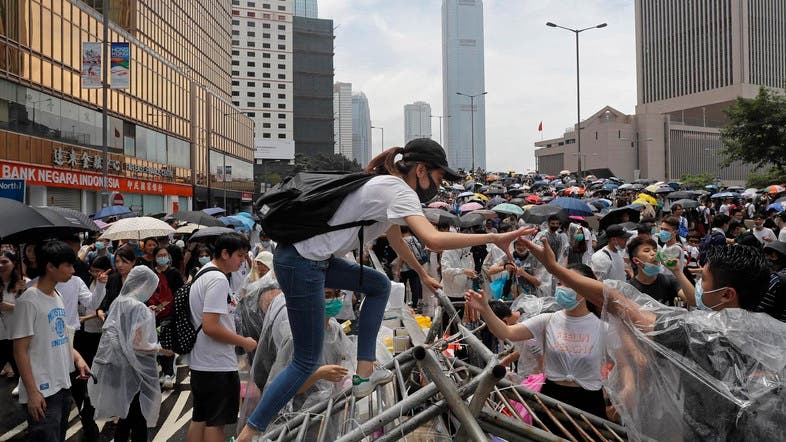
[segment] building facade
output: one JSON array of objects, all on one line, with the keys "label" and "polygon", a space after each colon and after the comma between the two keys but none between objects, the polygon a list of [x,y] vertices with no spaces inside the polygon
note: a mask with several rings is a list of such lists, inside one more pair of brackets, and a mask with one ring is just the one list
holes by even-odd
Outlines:
[{"label": "building facade", "polygon": [[[468,170],[473,167],[485,169],[486,164],[485,123],[485,98],[482,94],[485,90],[484,67],[484,48],[483,5],[481,0],[442,0],[442,52],[443,94],[443,114],[452,116],[445,120],[445,146],[452,167]],[[476,95],[474,102],[468,97]]]},{"label": "building facade", "polygon": [[[584,172],[600,169],[609,169],[612,175],[630,181],[634,179],[633,168],[637,153],[635,139],[636,122],[634,115],[627,115],[609,106],[606,106],[581,123],[582,153],[582,168]],[[578,156],[576,140],[576,126],[567,129],[563,137],[535,142],[536,170],[544,174],[557,175],[563,170],[578,171]]]},{"label": "building facade", "polygon": [[413,139],[420,138],[432,138],[431,123],[431,106],[427,103],[422,101],[418,101],[404,106],[404,125],[405,143]]},{"label": "building facade", "polygon": [[352,87],[351,83],[336,82],[333,89],[334,146],[334,153],[341,154],[349,159],[353,157],[352,138]]},{"label": "building facade", "polygon": [[352,136],[353,154],[351,158],[357,161],[361,167],[365,167],[369,162],[371,158],[372,142],[372,134],[370,110],[368,100],[363,91],[352,95]]},{"label": "building facade", "polygon": [[[128,88],[107,88],[106,157],[103,153],[102,109],[104,104],[102,89],[84,89],[79,79],[82,68],[82,43],[103,41],[103,18],[98,0],[83,2],[60,0],[0,0],[0,178],[23,180],[26,185],[25,203],[38,206],[49,205],[68,207],[88,213],[96,212],[109,195],[103,195],[103,165],[108,165],[106,185],[109,192],[120,194],[125,205],[140,213],[167,212],[208,206],[226,193],[229,202],[239,207],[245,194],[253,190],[251,120],[241,115],[223,117],[238,111],[229,101],[230,79],[226,63],[230,61],[229,4],[220,0],[181,3],[146,0],[114,1],[109,15],[109,42],[129,42]],[[213,168],[218,163],[228,165],[219,171]]]},{"label": "building facade", "polygon": [[637,0],[635,4],[638,99],[636,109],[641,156],[636,168],[641,170],[641,176],[658,179],[677,180],[686,174],[713,173],[725,183],[741,184],[753,168],[740,164],[720,169],[721,149],[720,130],[727,122],[724,111],[737,97],[754,98],[760,86],[783,90],[786,79],[786,4],[780,0],[734,0],[691,2],[673,2],[662,0]]},{"label": "building facade", "polygon": [[295,16],[293,20],[293,89],[294,131],[295,153],[311,156],[322,154],[332,154],[334,150],[333,85],[334,81],[333,46],[333,21]]},{"label": "building facade", "polygon": [[294,0],[294,15],[298,17],[311,18],[315,19],[318,18],[318,9],[317,0]]}]

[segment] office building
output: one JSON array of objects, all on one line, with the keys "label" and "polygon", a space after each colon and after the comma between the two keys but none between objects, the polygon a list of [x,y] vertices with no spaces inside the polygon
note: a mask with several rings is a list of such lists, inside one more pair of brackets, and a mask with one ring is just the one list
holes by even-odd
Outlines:
[{"label": "office building", "polygon": [[346,83],[338,82],[334,84],[333,95],[334,129],[334,152],[345,156],[346,158],[351,159],[353,155],[352,138],[352,87],[351,83]]},{"label": "office building", "polygon": [[295,153],[294,131],[293,50],[293,29],[292,0],[272,2],[233,0],[232,19],[232,102],[254,120],[254,175],[260,183],[267,182],[264,177],[266,162],[293,161]]},{"label": "office building", "polygon": [[352,95],[352,137],[353,153],[351,158],[358,162],[361,167],[365,167],[371,159],[372,139],[371,119],[369,106],[367,96],[362,92]]},{"label": "office building", "polygon": [[295,16],[293,20],[293,96],[295,153],[310,156],[321,154],[332,154],[334,150],[333,85],[334,81],[333,58],[333,21]]},{"label": "office building", "polygon": [[432,138],[431,123],[431,106],[427,103],[422,101],[418,101],[404,106],[404,125],[405,143],[413,139],[420,138]]},{"label": "office building", "polygon": [[[443,114],[453,116],[444,120],[445,130],[445,146],[451,166],[468,170],[473,167],[485,169],[486,162],[485,111],[485,97],[481,95],[485,90],[484,65],[483,5],[481,0],[442,0],[442,38]],[[474,100],[474,108],[469,96],[478,95]]]},{"label": "office building", "polygon": [[[106,183],[113,202],[123,204],[140,213],[167,212],[218,205],[236,208],[252,200],[252,122],[230,103],[231,16],[228,2],[216,0],[197,2],[162,2],[150,0],[112,2],[108,41],[129,43],[128,88],[108,88],[107,157],[102,153],[102,89],[82,88],[81,79],[83,43],[103,41],[103,19],[100,0],[76,1],[4,0],[0,2],[0,146],[0,178],[24,180],[26,188],[24,199],[28,205],[69,207],[89,214],[97,211],[109,196],[103,194],[103,165],[109,166]],[[109,85],[120,86],[120,76],[109,79]]]},{"label": "office building", "polygon": [[[581,123],[582,171],[588,174],[616,176],[630,182],[634,179],[632,166],[635,162],[636,152],[634,141],[636,127],[634,115],[627,115],[610,106],[606,106]],[[575,125],[566,129],[562,137],[535,142],[536,171],[551,175],[558,175],[561,170],[578,171],[578,156],[576,140],[576,129]]]},{"label": "office building", "polygon": [[311,18],[315,19],[318,18],[318,11],[317,0],[294,0],[294,15],[297,17]]},{"label": "office building", "polygon": [[720,129],[728,122],[724,111],[737,97],[754,98],[760,86],[783,89],[786,81],[786,4],[781,0],[742,0],[679,2],[660,0],[636,0],[635,5],[636,20],[637,102],[636,111],[638,126],[637,142],[640,146],[640,162],[633,167],[644,177],[678,181],[684,174],[714,173],[725,183],[741,184],[753,168],[739,163],[727,168],[720,169],[721,151]]}]

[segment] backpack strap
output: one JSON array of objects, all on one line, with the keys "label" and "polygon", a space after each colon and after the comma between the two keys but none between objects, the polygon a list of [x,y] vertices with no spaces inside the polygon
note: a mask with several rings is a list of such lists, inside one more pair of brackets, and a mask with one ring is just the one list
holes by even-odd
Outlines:
[{"label": "backpack strap", "polygon": [[[223,275],[223,273],[219,268],[215,267],[211,267],[206,269],[202,269],[195,275],[193,281],[192,279],[191,284],[193,287],[193,283],[201,276],[209,272],[214,271],[218,271],[222,273]],[[199,333],[202,329],[202,323],[200,323],[195,332],[195,335]],[[189,288],[189,304],[190,302],[190,286]]]}]

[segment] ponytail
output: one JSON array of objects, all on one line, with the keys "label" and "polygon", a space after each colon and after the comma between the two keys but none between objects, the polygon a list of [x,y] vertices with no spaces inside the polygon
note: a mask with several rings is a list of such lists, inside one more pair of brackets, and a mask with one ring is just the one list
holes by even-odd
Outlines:
[{"label": "ponytail", "polygon": [[403,153],[404,147],[393,147],[372,158],[363,172],[376,175],[407,175],[415,163],[404,162],[403,160],[396,161],[396,156]]}]

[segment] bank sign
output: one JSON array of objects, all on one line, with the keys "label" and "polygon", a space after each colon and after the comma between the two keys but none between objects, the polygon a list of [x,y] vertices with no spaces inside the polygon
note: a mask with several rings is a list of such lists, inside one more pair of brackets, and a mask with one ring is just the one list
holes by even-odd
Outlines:
[{"label": "bank sign", "polygon": [[5,198],[12,199],[24,203],[25,187],[25,181],[18,179],[0,179],[0,197]]}]

